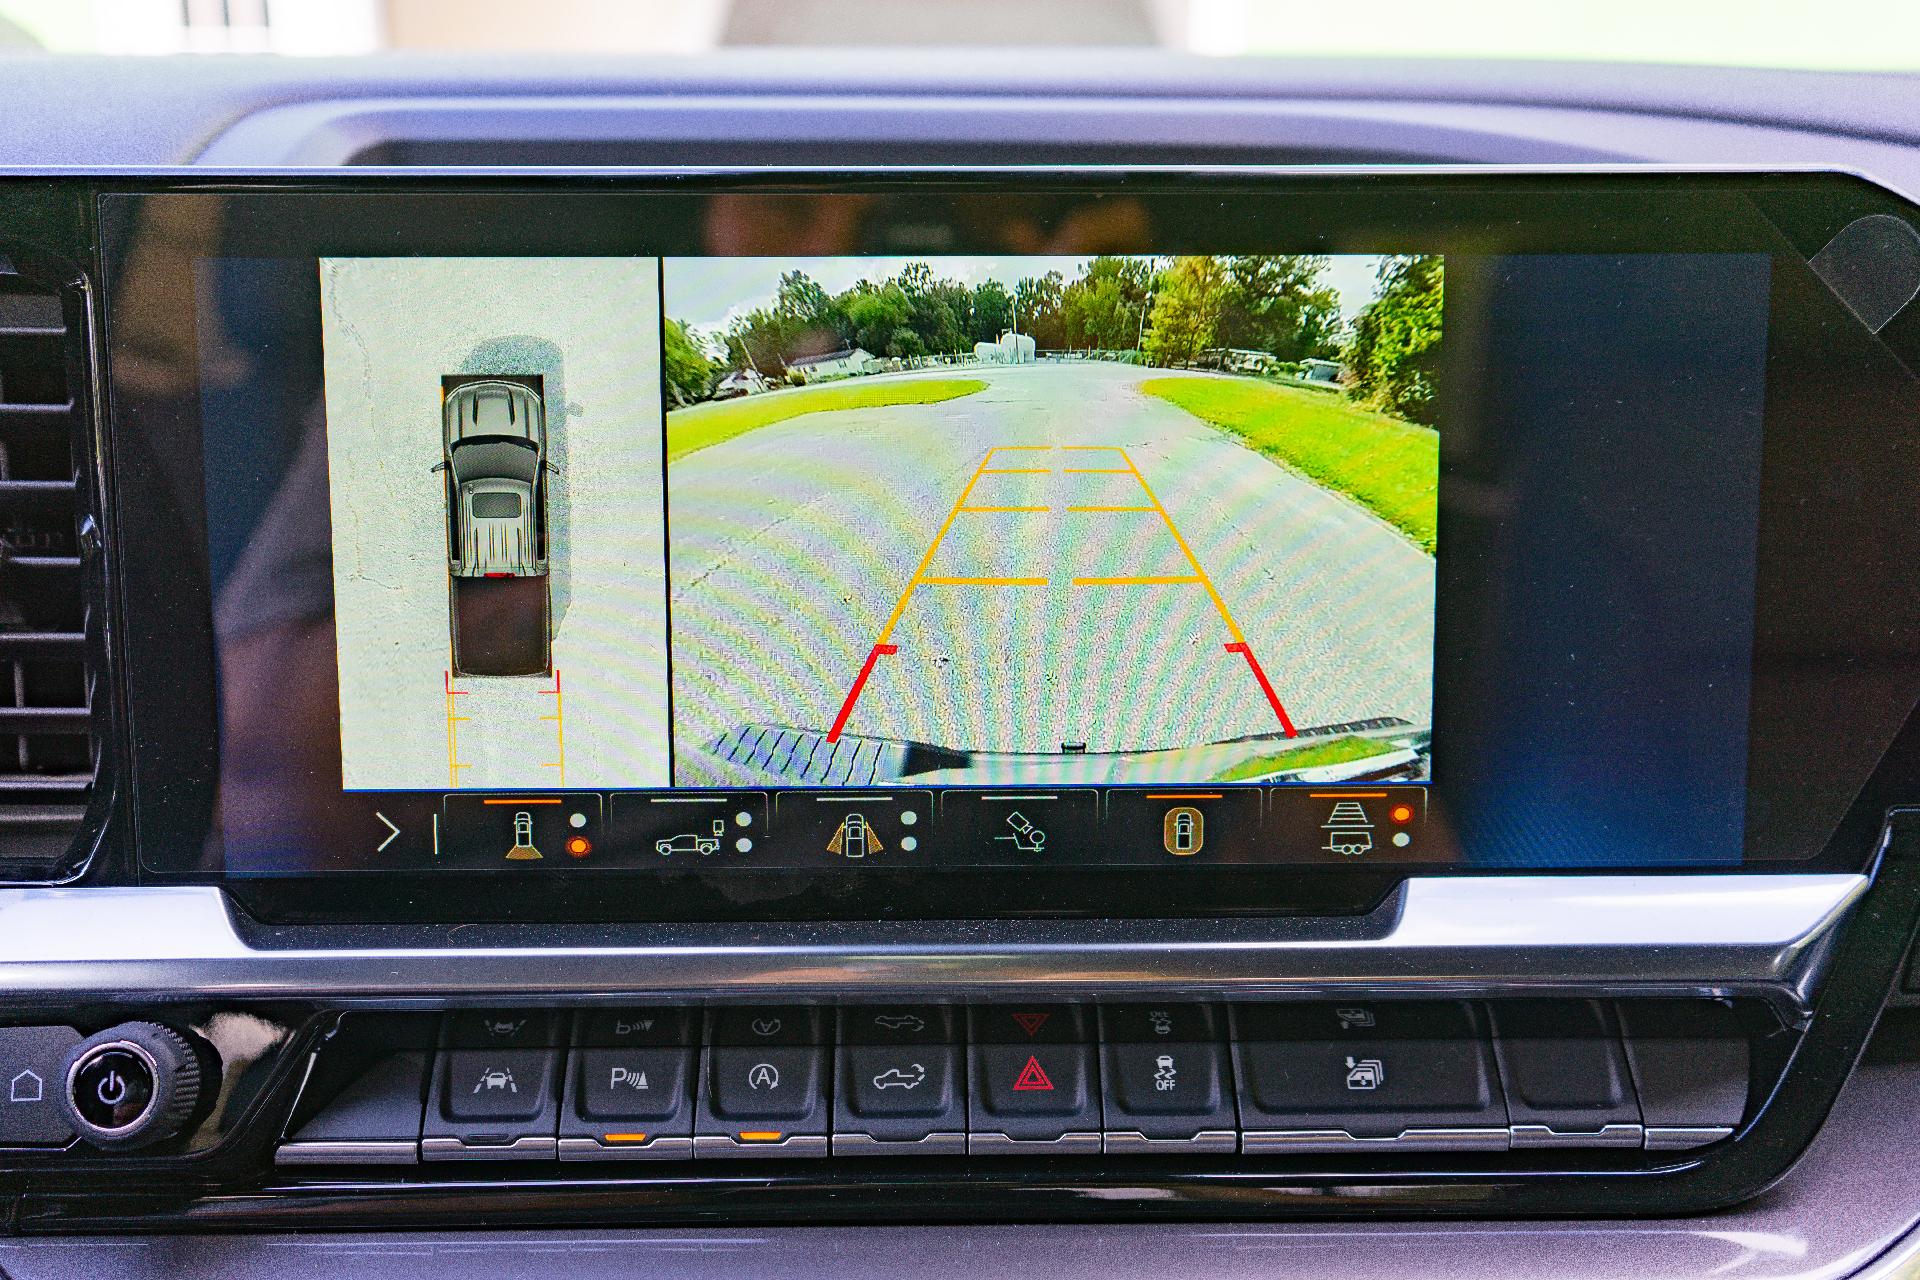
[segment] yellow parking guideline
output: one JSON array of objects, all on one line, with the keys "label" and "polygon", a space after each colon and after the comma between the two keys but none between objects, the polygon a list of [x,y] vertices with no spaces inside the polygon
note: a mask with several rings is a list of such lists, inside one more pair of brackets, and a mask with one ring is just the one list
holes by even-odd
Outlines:
[{"label": "yellow parking guideline", "polygon": [[1120,449],[1121,455],[1154,509],[1160,516],[1201,583],[1205,588],[1226,625],[1234,643],[1245,644],[1245,637],[1217,588],[1208,577],[1197,558],[1158,498],[1125,450]]}]

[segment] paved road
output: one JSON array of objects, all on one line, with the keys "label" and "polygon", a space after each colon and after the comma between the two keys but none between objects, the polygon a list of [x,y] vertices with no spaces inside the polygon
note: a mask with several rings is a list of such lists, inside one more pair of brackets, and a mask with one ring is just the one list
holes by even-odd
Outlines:
[{"label": "paved road", "polygon": [[[804,415],[694,454],[670,466],[675,723],[680,744],[708,743],[740,723],[775,723],[828,730],[874,645],[884,636],[898,651],[877,657],[845,732],[982,750],[1050,751],[1071,740],[1096,751],[1181,747],[1279,728],[1244,658],[1227,650],[1236,623],[1300,728],[1386,714],[1429,723],[1435,561],[1371,514],[1264,459],[1186,412],[1136,388],[1152,371],[1096,362],[988,369],[986,390],[945,404]],[[1075,578],[1199,577],[1168,523],[1177,528],[1220,602],[1203,582],[1076,585]],[[1044,584],[948,584],[951,578],[1045,579]],[[1165,510],[1070,511],[1071,507],[1148,507],[1142,481]],[[1046,509],[952,512],[971,480],[966,506]],[[906,590],[935,540],[919,586]]]}]

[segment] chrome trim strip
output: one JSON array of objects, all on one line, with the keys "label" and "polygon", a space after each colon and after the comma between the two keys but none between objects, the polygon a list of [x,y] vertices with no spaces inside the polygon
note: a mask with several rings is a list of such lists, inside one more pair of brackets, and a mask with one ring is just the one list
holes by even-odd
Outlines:
[{"label": "chrome trim strip", "polygon": [[1055,1139],[1015,1139],[1004,1133],[983,1131],[970,1131],[967,1136],[967,1155],[1098,1155],[1102,1153],[1102,1134],[1098,1132],[1068,1132]]},{"label": "chrome trim strip", "polygon": [[427,1162],[448,1161],[503,1161],[552,1160],[556,1158],[556,1139],[552,1137],[528,1135],[516,1138],[510,1142],[497,1144],[469,1143],[454,1137],[427,1137],[420,1140],[420,1159]]},{"label": "chrome trim strip", "polygon": [[939,1155],[965,1155],[967,1136],[964,1132],[935,1132],[913,1140],[883,1140],[859,1132],[836,1132],[831,1135],[831,1154],[836,1157]]},{"label": "chrome trim strip", "polygon": [[1651,1151],[1686,1150],[1710,1144],[1732,1136],[1734,1129],[1729,1126],[1650,1126],[1645,1129],[1644,1149]]},{"label": "chrome trim strip", "polygon": [[1831,932],[1868,885],[1860,874],[1413,877],[1367,916],[1178,920],[1022,920],[514,926],[264,926],[239,918],[215,885],[0,889],[0,996],[65,1000],[90,995],[133,1001],[217,994],[228,998],[318,997],[403,1008],[469,998],[752,996],[1023,993],[1096,994],[1174,987],[1198,995],[1382,991],[1555,993],[1600,987],[1644,994],[1768,994],[1786,1006],[1804,1006]]},{"label": "chrome trim strip", "polygon": [[700,1134],[693,1137],[693,1153],[696,1159],[731,1158],[822,1158],[828,1155],[829,1137],[825,1134],[793,1134],[776,1141],[743,1142],[726,1135]]},{"label": "chrome trim strip", "polygon": [[1369,1151],[1410,1152],[1509,1151],[1509,1134],[1505,1128],[1435,1128],[1410,1128],[1393,1137],[1360,1137],[1342,1129],[1288,1130],[1246,1130],[1241,1134],[1244,1154],[1350,1154]]},{"label": "chrome trim strip", "polygon": [[1514,1150],[1555,1148],[1560,1149],[1621,1148],[1642,1149],[1646,1143],[1646,1131],[1638,1123],[1609,1123],[1595,1130],[1581,1131],[1557,1130],[1545,1125],[1517,1124],[1509,1126],[1510,1144]]},{"label": "chrome trim strip", "polygon": [[1103,1135],[1104,1155],[1164,1154],[1233,1154],[1239,1152],[1239,1136],[1236,1130],[1203,1130],[1188,1138],[1150,1138],[1138,1131],[1107,1130]]},{"label": "chrome trim strip", "polygon": [[687,1160],[693,1158],[693,1140],[689,1135],[654,1137],[643,1143],[625,1143],[609,1144],[592,1137],[561,1137],[558,1141],[558,1157],[561,1162],[648,1160]]},{"label": "chrome trim strip", "polygon": [[278,1167],[318,1165],[414,1165],[420,1162],[420,1147],[416,1139],[396,1140],[320,1140],[285,1142],[276,1147],[274,1163]]}]

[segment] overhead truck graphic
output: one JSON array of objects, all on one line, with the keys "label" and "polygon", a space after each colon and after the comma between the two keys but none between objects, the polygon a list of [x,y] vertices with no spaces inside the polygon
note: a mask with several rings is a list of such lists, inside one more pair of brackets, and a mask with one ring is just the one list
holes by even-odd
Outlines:
[{"label": "overhead truck graphic", "polygon": [[443,457],[434,470],[444,473],[453,668],[456,675],[487,676],[545,675],[551,673],[551,599],[549,575],[548,442],[542,380],[536,375],[462,375],[442,378]]}]

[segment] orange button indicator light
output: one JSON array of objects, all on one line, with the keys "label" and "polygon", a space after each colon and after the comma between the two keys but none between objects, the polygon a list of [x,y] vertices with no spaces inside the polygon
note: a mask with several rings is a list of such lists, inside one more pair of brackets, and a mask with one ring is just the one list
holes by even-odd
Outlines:
[{"label": "orange button indicator light", "polygon": [[635,1132],[633,1133],[608,1133],[601,1136],[604,1143],[611,1144],[631,1144],[644,1143],[648,1140],[649,1134]]},{"label": "orange button indicator light", "polygon": [[1412,820],[1413,810],[1411,806],[1404,804],[1394,805],[1390,812],[1390,820],[1396,823],[1406,823]]},{"label": "orange button indicator light", "polygon": [[565,847],[568,854],[576,858],[584,858],[592,852],[592,843],[585,836],[572,836],[567,841]]},{"label": "orange button indicator light", "polygon": [[738,1135],[739,1141],[756,1143],[775,1142],[782,1141],[785,1135],[782,1131],[741,1131]]}]

